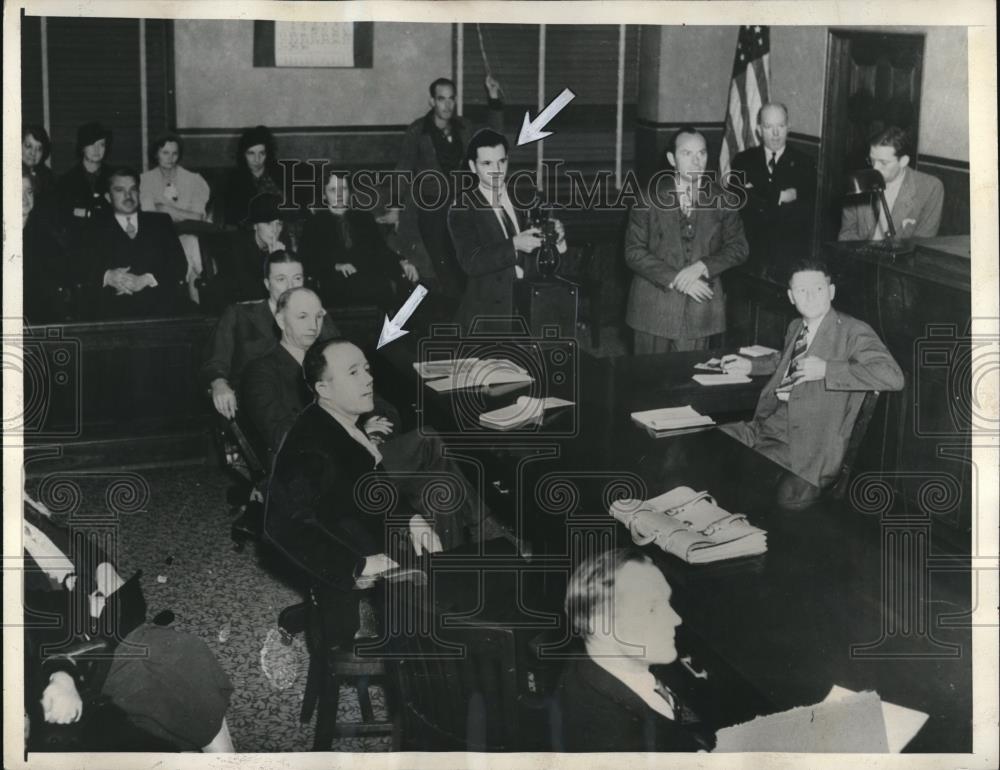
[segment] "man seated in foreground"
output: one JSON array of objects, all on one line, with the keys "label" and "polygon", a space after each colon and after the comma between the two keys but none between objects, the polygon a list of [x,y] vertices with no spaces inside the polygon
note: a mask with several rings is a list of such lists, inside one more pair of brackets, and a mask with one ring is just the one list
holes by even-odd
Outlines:
[{"label": "man seated in foreground", "polygon": [[[294,254],[280,250],[270,254],[263,282],[268,294],[267,299],[247,301],[229,305],[220,317],[207,345],[206,358],[201,370],[202,379],[211,390],[213,404],[218,413],[228,419],[234,418],[237,410],[237,392],[241,375],[246,364],[272,350],[279,341],[280,332],[275,319],[278,298],[288,289],[300,287],[304,284],[304,272],[302,263]],[[334,336],[340,333],[327,315],[323,317],[323,336]]]},{"label": "man seated in foreground", "polygon": [[279,447],[268,487],[264,527],[264,538],[315,583],[336,644],[348,644],[360,626],[358,607],[365,582],[398,566],[407,554],[406,538],[390,537],[390,529],[407,530],[415,553],[441,551],[441,542],[426,519],[406,507],[397,495],[387,492],[388,481],[380,450],[358,426],[360,418],[374,409],[374,387],[367,361],[361,349],[341,337],[315,343],[303,357],[304,380],[317,399],[299,414]]},{"label": "man seated in foreground", "polygon": [[650,672],[650,666],[674,663],[678,655],[675,643],[675,631],[682,619],[670,605],[671,589],[660,570],[641,552],[631,549],[614,549],[587,559],[575,569],[567,588],[565,609],[572,632],[581,638],[587,654],[568,663],[561,676],[555,697],[562,727],[563,750],[585,752],[698,751],[711,749],[712,741],[697,730],[697,718]]},{"label": "man seated in foreground", "polygon": [[[392,406],[373,393],[373,406],[353,427],[366,443],[377,448],[378,455],[399,494],[417,511],[436,519],[435,528],[445,548],[455,547],[471,539],[475,541],[493,536],[510,536],[487,512],[481,525],[484,506],[476,492],[452,459],[446,457],[441,439],[429,428],[401,433],[394,432],[400,417]],[[241,399],[252,430],[267,447],[269,459],[277,454],[283,438],[313,399],[303,375],[303,362],[317,339],[326,339],[321,331],[324,312],[318,296],[306,287],[288,290],[278,299],[277,322],[282,334],[280,344],[267,354],[250,363],[244,372]],[[425,500],[429,485],[436,489],[446,483],[446,503],[453,512],[446,515],[428,510]]]},{"label": "man seated in foreground", "polygon": [[779,486],[778,503],[793,510],[806,507],[817,500],[822,490],[836,479],[864,397],[867,391],[899,391],[905,386],[902,371],[871,326],[831,307],[836,288],[825,264],[818,260],[804,260],[792,267],[787,295],[802,317],[788,325],[783,353],[751,360],[734,355],[723,358],[723,368],[729,373],[752,375],[773,374],[760,395],[753,421],[723,426],[723,430],[793,473]]}]

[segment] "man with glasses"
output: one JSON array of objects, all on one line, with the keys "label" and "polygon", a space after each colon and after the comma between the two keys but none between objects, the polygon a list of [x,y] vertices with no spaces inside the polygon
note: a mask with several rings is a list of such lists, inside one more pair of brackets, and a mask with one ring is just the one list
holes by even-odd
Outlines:
[{"label": "man with glasses", "polygon": [[[937,235],[941,218],[944,196],[943,183],[934,176],[919,172],[909,167],[911,160],[909,142],[906,132],[897,127],[889,127],[871,139],[869,153],[869,164],[881,174],[885,183],[885,196],[897,238],[930,237]],[[889,228],[884,209],[873,201],[862,200],[844,207],[838,241],[867,240],[883,240],[889,236]]]},{"label": "man with glasses", "polygon": [[635,354],[707,349],[710,336],[725,331],[725,299],[720,278],[722,272],[746,261],[749,251],[738,209],[733,198],[705,175],[707,154],[705,137],[693,127],[684,126],[673,136],[666,155],[674,171],[656,177],[650,187],[651,199],[635,207],[630,213],[625,245],[625,261],[634,273],[628,300],[626,322],[634,330]]}]

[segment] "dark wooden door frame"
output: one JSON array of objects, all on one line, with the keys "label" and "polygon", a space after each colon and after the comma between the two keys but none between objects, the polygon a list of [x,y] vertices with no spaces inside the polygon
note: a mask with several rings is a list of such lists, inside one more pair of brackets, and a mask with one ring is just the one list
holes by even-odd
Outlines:
[{"label": "dark wooden door frame", "polygon": [[920,112],[920,97],[922,85],[922,64],[925,35],[921,33],[891,33],[834,28],[828,31],[827,44],[827,57],[820,147],[817,168],[817,203],[815,211],[813,231],[814,235],[813,252],[817,253],[818,246],[824,239],[825,219],[831,200],[828,190],[832,178],[839,173],[838,166],[846,147],[845,131],[846,125],[837,118],[846,107],[841,101],[845,91],[845,78],[849,76],[851,47],[855,41],[889,38],[921,40],[921,63],[916,74],[915,92],[917,96],[917,108],[912,127],[913,150],[910,163],[911,167],[916,167]]}]

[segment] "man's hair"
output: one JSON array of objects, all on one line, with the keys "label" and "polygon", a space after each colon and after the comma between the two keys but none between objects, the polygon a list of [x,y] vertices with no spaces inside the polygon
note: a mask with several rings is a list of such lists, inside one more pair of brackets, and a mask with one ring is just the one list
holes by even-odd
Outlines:
[{"label": "man's hair", "polygon": [[38,164],[42,164],[47,160],[50,155],[51,149],[51,140],[47,132],[43,126],[36,124],[27,124],[22,127],[22,143],[29,135],[41,144],[41,149],[42,153]]},{"label": "man's hair", "polygon": [[701,136],[705,140],[704,134],[692,125],[684,125],[677,130],[671,137],[669,141],[667,150],[671,153],[676,154],[677,143],[680,136],[688,134]]},{"label": "man's hair", "polygon": [[317,339],[306,352],[303,361],[303,375],[308,386],[312,392],[316,394],[316,383],[324,379],[327,366],[325,351],[334,344],[354,344],[346,338],[339,336]]},{"label": "man's hair", "polygon": [[805,257],[794,262],[790,265],[788,275],[788,283],[790,288],[792,278],[799,272],[822,272],[828,279],[832,281],[832,275],[826,261],[818,257]]},{"label": "man's hair", "polygon": [[269,278],[271,265],[280,264],[298,263],[304,267],[302,260],[298,255],[293,252],[280,249],[269,254],[265,268],[264,278]]},{"label": "man's hair", "polygon": [[294,295],[303,292],[307,292],[320,299],[313,290],[304,286],[295,287],[285,290],[279,297],[276,302],[276,313],[282,312],[287,306]]},{"label": "man's hair", "polygon": [[432,82],[429,87],[429,93],[432,99],[436,97],[436,90],[438,86],[446,85],[451,87],[457,94],[457,89],[454,82],[451,79],[443,77],[439,77]]},{"label": "man's hair", "polygon": [[763,104],[758,110],[756,120],[757,126],[761,125],[762,115],[765,110],[769,108],[780,108],[783,112],[787,123],[789,116],[788,108],[784,103],[778,102],[768,102]]},{"label": "man's hair", "polygon": [[183,142],[179,136],[173,133],[166,133],[157,138],[151,145],[148,152],[148,158],[150,163],[150,167],[154,168],[158,166],[158,153],[167,143],[172,142],[176,144],[178,149],[178,155],[177,162],[179,163],[183,157],[184,147]]},{"label": "man's hair", "polygon": [[137,171],[133,167],[122,165],[114,167],[108,177],[109,182],[113,177],[132,177],[138,187],[140,177]]},{"label": "man's hair", "polygon": [[911,143],[909,134],[904,130],[895,126],[890,126],[872,136],[869,141],[869,147],[893,147],[896,158],[900,159],[911,154]]},{"label": "man's hair", "polygon": [[484,128],[477,131],[472,137],[469,142],[466,153],[466,160],[474,163],[477,158],[478,149],[485,147],[489,147],[502,146],[505,151],[509,152],[509,143],[504,135],[490,128]]},{"label": "man's hair", "polygon": [[605,551],[582,562],[574,571],[567,586],[564,608],[573,633],[585,640],[596,632],[595,624],[614,599],[615,585],[618,572],[626,563],[653,563],[643,553],[633,548],[619,548]]}]

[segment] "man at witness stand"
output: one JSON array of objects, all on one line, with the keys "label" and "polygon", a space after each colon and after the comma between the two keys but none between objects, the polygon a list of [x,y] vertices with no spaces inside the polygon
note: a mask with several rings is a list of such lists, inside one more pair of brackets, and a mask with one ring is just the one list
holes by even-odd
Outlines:
[{"label": "man at witness stand", "polygon": [[[278,300],[286,290],[304,286],[304,268],[299,259],[284,250],[270,252],[262,282],[268,298],[229,305],[222,314],[208,342],[205,361],[201,369],[202,380],[211,390],[213,404],[220,415],[228,419],[235,418],[237,411],[237,393],[241,375],[248,362],[271,351],[279,341],[280,331],[275,318]],[[324,316],[322,330],[323,337],[338,336],[338,331],[329,316]]]},{"label": "man at witness stand", "polygon": [[84,285],[99,290],[102,317],[163,317],[191,308],[182,285],[187,269],[186,258],[169,216],[165,214],[139,211],[139,188],[137,171],[127,167],[118,167],[110,173],[107,199],[112,210],[95,214],[87,238],[86,256],[82,266],[85,271]]},{"label": "man at witness stand", "polygon": [[[433,171],[439,174],[423,176],[419,188],[403,187],[402,212],[391,212],[387,221],[397,221],[402,256],[415,261],[422,248],[429,257],[434,273],[430,276],[421,271],[432,290],[432,295],[441,294],[455,304],[461,296],[464,284],[462,273],[455,261],[455,254],[448,228],[447,212],[454,195],[449,175],[465,168],[466,146],[476,127],[457,113],[455,82],[446,78],[438,78],[429,85],[429,111],[410,125],[405,134],[397,169],[408,172],[411,181],[423,172]],[[499,81],[488,75],[484,84],[488,93],[488,125],[498,131],[503,129],[503,106]]]},{"label": "man at witness stand", "polygon": [[[944,196],[943,184],[937,177],[910,169],[911,155],[910,140],[906,132],[897,127],[890,127],[871,139],[869,150],[869,163],[884,179],[884,194],[897,238],[936,237],[940,225]],[[844,207],[838,240],[882,240],[889,237],[889,225],[880,202],[870,199],[850,203]]]}]

